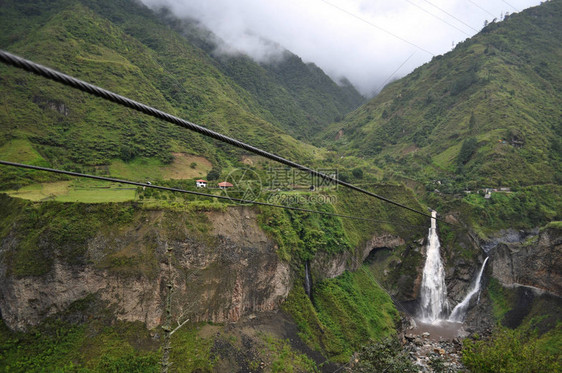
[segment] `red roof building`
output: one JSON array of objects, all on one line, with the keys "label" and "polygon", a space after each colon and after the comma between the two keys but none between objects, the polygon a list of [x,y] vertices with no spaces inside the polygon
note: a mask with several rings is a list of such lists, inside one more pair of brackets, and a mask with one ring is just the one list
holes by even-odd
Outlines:
[{"label": "red roof building", "polygon": [[219,188],[224,189],[228,188],[233,187],[233,184],[232,184],[228,182],[225,181],[223,182],[218,183]]}]

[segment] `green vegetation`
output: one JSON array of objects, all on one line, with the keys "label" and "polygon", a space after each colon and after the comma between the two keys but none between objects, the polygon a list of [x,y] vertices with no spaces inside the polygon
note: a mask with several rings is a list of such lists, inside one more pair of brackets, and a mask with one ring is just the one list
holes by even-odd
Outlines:
[{"label": "green vegetation", "polygon": [[278,373],[309,372],[317,372],[319,371],[315,363],[304,354],[296,353],[291,347],[288,340],[280,340],[267,335],[266,334],[263,338],[265,342],[265,347],[262,353],[263,354],[271,359],[271,371],[274,373]]},{"label": "green vegetation", "polygon": [[510,193],[493,192],[490,199],[486,199],[481,194],[473,193],[463,198],[459,207],[463,213],[464,222],[469,222],[475,231],[485,234],[500,229],[512,228],[527,229],[543,225],[552,220],[562,220],[562,201],[559,197],[562,192],[561,185],[553,185],[533,186],[518,189]]},{"label": "green vegetation", "polygon": [[[562,52],[557,45],[562,36],[562,29],[558,26],[562,17],[562,4],[558,1],[548,1],[541,5],[510,16],[502,22],[490,24],[479,34],[457,45],[454,50],[442,56],[438,56],[409,75],[388,85],[378,96],[346,117],[343,121],[330,125],[318,137],[322,144],[344,155],[362,156],[371,159],[388,174],[413,178],[424,184],[448,178],[459,191],[470,184],[469,189],[505,186],[524,186],[540,184],[558,183],[562,180],[561,133],[562,99],[559,93],[562,89]],[[335,136],[341,130],[344,136]]]},{"label": "green vegetation", "polygon": [[131,205],[105,204],[92,205],[68,203],[48,202],[37,204],[28,203],[12,199],[0,193],[0,205],[3,211],[11,212],[1,220],[1,236],[5,237],[9,234],[16,238],[15,245],[5,252],[3,260],[7,267],[9,274],[17,277],[42,275],[48,272],[56,254],[68,264],[81,264],[86,262],[86,241],[96,235],[106,226],[113,225],[117,226],[129,223],[133,219],[134,210]]},{"label": "green vegetation", "polygon": [[477,149],[477,144],[478,142],[476,138],[471,137],[463,142],[461,148],[457,157],[457,166],[460,168],[466,164],[470,159],[474,153]]},{"label": "green vegetation", "polygon": [[[427,204],[442,211],[454,211],[468,227],[483,237],[501,228],[560,227],[562,166],[561,91],[561,1],[552,1],[485,27],[482,33],[388,86],[368,104],[359,108],[342,121],[344,115],[363,100],[350,85],[338,86],[316,67],[287,52],[284,60],[272,65],[256,63],[244,56],[216,56],[214,44],[197,25],[155,14],[133,0],[61,0],[55,1],[7,0],[0,7],[0,47],[189,120],[314,167],[338,168],[341,178],[420,211],[426,211],[414,193],[428,189]],[[337,362],[347,362],[354,351],[359,351],[358,371],[412,368],[397,351],[395,339],[382,339],[395,333],[398,314],[390,298],[376,283],[382,266],[397,264],[384,281],[398,294],[413,283],[422,256],[408,245],[426,234],[428,219],[355,192],[325,188],[317,192],[283,191],[279,195],[303,197],[295,206],[374,219],[379,223],[260,207],[259,224],[278,245],[278,256],[291,264],[294,285],[283,308],[293,317],[306,344]],[[55,259],[66,265],[85,265],[129,276],[157,277],[161,260],[155,250],[161,237],[184,240],[186,229],[194,240],[212,245],[211,227],[203,211],[228,209],[229,204],[191,196],[73,180],[45,173],[2,167],[0,189],[30,202],[0,194],[0,236],[6,243],[1,259],[7,275],[20,278],[48,274]],[[2,65],[0,69],[0,159],[143,181],[194,190],[193,178],[220,180],[236,167],[248,166],[262,177],[269,163],[249,158],[247,153],[15,69]],[[26,333],[15,333],[0,324],[0,369],[8,371],[157,372],[161,352],[159,343],[141,324],[99,321],[100,307],[78,324],[52,319]],[[555,371],[560,370],[560,326],[536,306],[517,330],[499,329],[490,339],[466,341],[464,363],[475,371]],[[407,242],[381,260],[335,278],[315,282],[311,301],[301,286],[304,264],[320,253],[328,255],[352,252],[378,233],[396,234]],[[174,334],[171,360],[179,371],[211,371],[218,364],[212,339],[201,337],[199,325],[188,325]],[[317,371],[314,362],[292,349],[289,342],[264,335],[259,357],[268,357],[273,371]],[[487,286],[496,319],[500,322],[512,309],[514,296],[492,278]],[[459,233],[441,225],[440,232],[447,257],[473,258],[475,253],[460,243]],[[141,241],[121,246],[109,234],[116,229],[127,232],[144,228]],[[99,261],[87,256],[88,243],[103,235]],[[512,193],[494,193],[486,200],[479,189],[509,185]],[[328,203],[307,202],[308,197],[326,196]],[[328,151],[303,142],[314,139]],[[257,358],[248,364],[258,370]],[[467,188],[473,193],[454,196]]]},{"label": "green vegetation", "polygon": [[[559,372],[562,368],[562,356],[559,348],[561,343],[560,337],[562,331],[560,326],[539,338],[534,331],[524,328],[513,330],[504,327],[497,329],[489,339],[477,340],[465,339],[463,347],[463,363],[473,372],[511,372],[515,373],[522,372]],[[547,346],[553,342],[557,344],[553,347],[558,349],[551,351]]]},{"label": "green vegetation", "polygon": [[197,371],[206,372],[211,372],[216,359],[212,355],[211,351],[213,340],[199,337],[198,333],[202,326],[196,326],[188,325],[181,328],[172,335],[172,348],[170,360],[173,364],[174,370],[180,371],[193,372]]},{"label": "green vegetation", "polygon": [[[283,210],[276,208],[263,208],[260,217],[261,227],[272,236],[279,244],[278,254],[285,260],[290,261],[298,267],[306,260],[312,259],[317,251],[332,253],[341,252],[352,248],[346,235],[340,218],[319,215],[313,213],[290,210]],[[305,208],[334,213],[333,207],[328,204],[318,204],[316,205],[297,205],[301,208]]]},{"label": "green vegetation", "polygon": [[333,360],[339,362],[346,362],[352,353],[371,340],[378,340],[395,332],[395,324],[398,318],[398,314],[389,296],[378,285],[373,276],[367,268],[363,267],[354,273],[346,272],[337,278],[322,281],[314,287],[312,303],[301,286],[294,286],[287,300],[282,307],[290,313],[299,327],[301,338],[312,347],[324,352]]},{"label": "green vegetation", "polygon": [[103,183],[91,184],[85,187],[83,183],[79,186],[68,181],[38,184],[29,185],[14,191],[5,191],[9,196],[35,201],[44,201],[51,200],[61,202],[103,203],[110,202],[122,202],[135,200],[136,194],[136,188],[128,186],[116,186],[116,184]]},{"label": "green vegetation", "polygon": [[[549,295],[545,295],[533,297],[532,303],[525,305],[525,309],[519,309],[517,289],[503,287],[497,279],[491,278],[487,287],[487,292],[492,303],[493,313],[497,325],[492,335],[485,338],[474,337],[464,341],[463,352],[463,362],[471,371],[478,372],[558,372],[562,370],[562,326],[559,317],[561,311],[559,300]],[[512,312],[524,312],[525,317],[516,325],[510,325],[509,318]],[[511,329],[505,326],[516,327]]]},{"label": "green vegetation", "polygon": [[492,277],[489,281],[487,290],[490,298],[492,302],[493,311],[493,315],[496,320],[502,320],[504,316],[511,308],[511,294],[502,286],[498,280]]},{"label": "green vegetation", "polygon": [[[267,91],[255,91],[250,81],[259,76],[225,66],[236,63],[236,57],[230,62],[212,53],[212,48],[202,49],[193,41],[202,39],[204,32],[182,34],[187,28],[165,17],[159,17],[137,2],[126,0],[117,1],[61,0],[40,6],[31,1],[7,1],[0,11],[0,47],[150,105],[290,158],[310,161],[315,159],[314,148],[286,134],[290,128],[295,135],[313,124],[318,127],[344,114],[361,102],[360,96],[351,87],[339,87],[316,67],[307,65],[294,56],[287,56],[286,66],[263,66],[246,59],[241,65],[249,71],[259,71]],[[0,158],[86,172],[133,178],[137,180],[160,178],[165,179],[203,177],[212,169],[220,170],[238,162],[245,153],[229,146],[219,144],[179,128],[47,81],[19,70],[2,65],[0,69],[2,79],[1,106],[10,109],[0,111]],[[8,168],[0,177],[0,189],[12,189],[36,182],[53,180],[53,176]],[[292,114],[285,118],[276,115],[281,111]],[[205,158],[188,160],[191,154]],[[298,75],[288,80],[291,73]],[[198,167],[187,167],[196,162]]]},{"label": "green vegetation", "polygon": [[[103,254],[99,260],[91,262],[91,258],[87,255],[88,245],[94,238],[117,229],[126,230],[133,230],[154,219],[150,206],[142,207],[133,203],[109,203],[89,204],[50,202],[34,203],[11,198],[0,193],[0,209],[7,212],[0,220],[0,237],[4,238],[10,235],[13,239],[12,244],[6,248],[2,259],[7,267],[7,274],[18,277],[43,275],[49,271],[55,258],[69,265],[77,265],[92,264],[99,268],[118,272],[124,275],[137,275],[141,274],[151,277],[156,274],[158,267],[158,260],[154,249],[157,245],[157,235],[153,232],[145,230],[135,245],[124,246],[122,242],[117,242],[109,234],[102,248]],[[208,202],[200,203],[170,205],[159,218],[159,232],[172,239],[181,239],[186,231],[205,242],[210,242],[208,220],[200,211],[226,208],[223,204],[219,205]]]},{"label": "green vegetation", "polygon": [[117,323],[113,326],[105,326],[97,322],[79,325],[74,325],[64,322],[50,319],[40,326],[26,333],[11,332],[1,323],[0,328],[0,370],[10,372],[42,372],[46,371],[69,372],[141,372],[146,373],[159,371],[159,357],[158,346],[150,342],[150,335],[141,323]]}]

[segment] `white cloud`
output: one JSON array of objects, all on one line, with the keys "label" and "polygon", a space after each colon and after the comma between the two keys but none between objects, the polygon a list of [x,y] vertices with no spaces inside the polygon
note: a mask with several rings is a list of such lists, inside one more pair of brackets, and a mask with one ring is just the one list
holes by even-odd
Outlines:
[{"label": "white cloud", "polygon": [[[432,58],[432,54],[439,55],[451,50],[453,45],[473,35],[482,28],[485,20],[491,21],[493,17],[488,12],[493,14],[499,19],[501,14],[540,4],[539,0],[408,0],[383,1],[379,0],[141,0],[152,8],[166,7],[179,17],[188,17],[197,19],[225,42],[229,51],[240,51],[248,54],[258,61],[263,61],[279,55],[278,44],[298,55],[305,61],[315,63],[334,79],[346,77],[364,94],[369,94],[379,89],[387,80],[405,75]],[[394,74],[395,70],[411,56],[413,56]]]}]

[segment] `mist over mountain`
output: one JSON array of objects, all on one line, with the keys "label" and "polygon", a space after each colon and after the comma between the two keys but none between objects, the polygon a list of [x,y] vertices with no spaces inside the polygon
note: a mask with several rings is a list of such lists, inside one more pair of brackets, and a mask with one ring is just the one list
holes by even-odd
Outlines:
[{"label": "mist over mountain", "polygon": [[[0,65],[0,160],[135,181],[89,179],[0,164],[0,371],[21,372],[292,372],[381,371],[398,373],[423,371],[556,372],[561,368],[562,304],[562,0],[554,0],[496,20],[446,54],[420,59],[421,53],[397,47],[395,37],[369,40],[374,33],[358,34],[365,21],[337,8],[345,1],[180,1],[184,12],[170,6],[171,0],[150,1],[151,9],[138,0],[3,0],[0,9],[0,48],[323,172],[336,175],[343,183],[337,186],[259,156],[4,64]],[[451,49],[450,41],[426,45],[422,41],[445,33],[419,17],[418,2],[351,1],[344,2],[365,14],[417,33],[416,46]],[[532,0],[490,2],[423,0],[423,4],[466,12],[469,28],[481,29],[469,9],[502,13],[508,6],[521,8]],[[389,84],[368,103],[355,87],[365,94]],[[301,9],[294,23],[287,23],[287,9]],[[253,18],[272,34],[251,27]],[[286,31],[293,44],[275,38]]]},{"label": "mist over mountain", "polygon": [[[216,55],[205,32],[184,22],[157,15],[140,3],[124,0],[108,2],[61,0],[40,5],[30,1],[6,3],[1,10],[3,35],[0,39],[0,46],[4,49],[99,85],[226,134],[292,158],[313,159],[312,147],[301,143],[294,138],[304,139],[358,106],[364,99],[350,86],[339,86],[316,66],[305,64],[296,56],[285,50],[286,59],[277,64],[261,65],[246,57]],[[145,117],[82,95],[2,65],[5,102],[9,102],[14,109],[0,113],[4,145],[19,141],[36,150],[36,162],[62,167],[87,168],[103,165],[112,168],[115,163],[152,158],[166,165],[174,160],[172,153],[183,152],[207,157],[217,170],[227,167],[231,153],[240,154],[238,150],[228,148],[214,149],[211,141]],[[3,180],[14,186],[15,170],[3,174]],[[118,117],[123,119],[119,126],[108,125]],[[61,111],[48,109],[62,107]]]},{"label": "mist over mountain", "polygon": [[276,59],[282,56],[282,48],[289,49],[307,62],[315,63],[336,81],[346,77],[365,96],[371,97],[392,79],[404,76],[433,57],[450,51],[453,46],[479,32],[485,23],[502,18],[504,14],[520,11],[530,6],[539,4],[539,0],[490,1],[485,4],[473,1],[408,1],[392,2],[356,0],[333,0],[275,1],[244,0],[240,1],[216,0],[211,2],[203,0],[142,0],[153,9],[168,9],[178,17],[195,19],[224,41],[216,51],[228,54],[244,53],[259,62]]},{"label": "mist over mountain", "polygon": [[426,183],[441,178],[455,180],[465,186],[510,186],[561,182],[562,96],[562,49],[557,41],[562,37],[562,30],[559,26],[562,15],[562,2],[550,1],[542,5],[508,17],[504,21],[491,23],[476,36],[457,45],[454,50],[442,56],[438,56],[406,77],[390,84],[374,99],[322,133],[326,145],[341,154],[351,154],[373,159],[379,167]]}]

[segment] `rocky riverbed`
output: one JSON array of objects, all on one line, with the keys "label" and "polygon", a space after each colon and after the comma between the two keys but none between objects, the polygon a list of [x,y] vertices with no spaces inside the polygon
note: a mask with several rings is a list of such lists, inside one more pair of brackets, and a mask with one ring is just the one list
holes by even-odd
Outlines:
[{"label": "rocky riverbed", "polygon": [[462,356],[462,341],[466,338],[470,338],[470,333],[477,332],[481,335],[490,335],[491,329],[482,329],[477,331],[471,328],[465,328],[464,324],[445,321],[445,320],[431,324],[409,318],[402,321],[403,328],[401,335],[401,341],[403,346],[403,350],[407,353],[410,359],[418,368],[418,372],[465,372],[469,371],[463,365],[461,360]]},{"label": "rocky riverbed", "polygon": [[420,334],[405,334],[403,341],[404,345],[404,350],[409,354],[410,358],[419,369],[419,372],[465,372],[467,371],[462,364],[461,359],[462,342],[460,338],[456,337],[451,339],[445,339],[441,337],[436,339],[428,332]]}]

